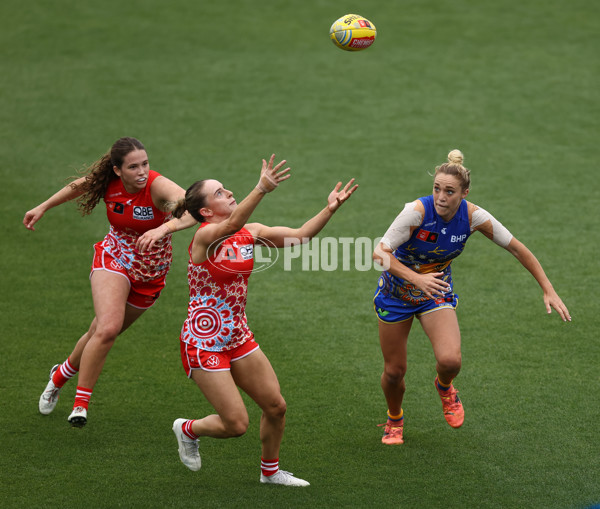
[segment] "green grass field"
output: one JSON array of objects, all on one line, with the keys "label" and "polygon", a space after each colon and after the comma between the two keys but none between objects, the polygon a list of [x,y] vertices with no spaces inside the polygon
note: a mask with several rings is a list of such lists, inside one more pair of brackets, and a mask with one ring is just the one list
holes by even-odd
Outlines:
[{"label": "green grass field", "polygon": [[[600,501],[598,302],[594,296],[600,285],[597,228],[600,200],[596,191],[600,108],[598,63],[600,4],[586,0],[507,0],[306,1],[145,2],[5,1],[0,6],[0,174],[2,181],[0,329],[0,507],[127,508],[199,507],[356,508],[584,508]],[[187,310],[186,251],[192,231],[174,236],[174,263],[160,302],[116,342],[93,394],[88,427],[72,430],[66,422],[77,384],[66,384],[55,412],[43,417],[36,408],[51,365],[64,360],[94,315],[88,281],[92,245],[108,230],[102,208],[81,219],[72,203],[50,211],[31,233],[21,225],[23,214],[65,184],[65,178],[100,157],[120,136],[134,136],[146,143],[152,167],[186,188],[199,178],[218,178],[241,199],[256,182],[261,159],[274,152],[292,166],[293,177],[262,203],[253,218],[268,224],[298,225],[324,206],[326,196],[337,181],[356,177],[361,187],[320,236],[374,238],[382,235],[404,203],[431,192],[431,172],[453,147],[463,150],[474,181],[469,199],[490,211],[536,254],[573,317],[572,324],[545,314],[540,288],[514,258],[481,236],[472,237],[463,255],[453,264],[463,342],[463,369],[456,383],[466,408],[466,424],[456,431],[446,425],[433,385],[434,361],[429,343],[417,324],[410,337],[405,446],[384,448],[379,441],[387,407],[379,386],[382,363],[372,302],[378,271],[285,271],[283,261],[251,278],[248,314],[250,324],[278,374],[289,409],[280,465],[312,483],[308,489],[290,489],[260,485],[259,410],[249,401],[250,429],[239,440],[201,440],[203,470],[191,473],[180,462],[170,424],[178,417],[201,417],[212,410],[180,367],[178,333]],[[328,39],[329,24],[346,12],[358,12],[377,24],[378,36],[372,48],[356,54],[337,50]]]}]

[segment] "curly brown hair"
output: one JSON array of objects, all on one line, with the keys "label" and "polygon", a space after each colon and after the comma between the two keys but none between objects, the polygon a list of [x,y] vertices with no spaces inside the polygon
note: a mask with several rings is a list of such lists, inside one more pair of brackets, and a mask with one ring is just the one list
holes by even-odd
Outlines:
[{"label": "curly brown hair", "polygon": [[[145,150],[144,146],[139,140],[129,137],[123,137],[116,141],[108,152],[97,161],[80,172],[85,175],[85,180],[79,186],[73,182],[71,186],[83,191],[83,194],[77,199],[78,207],[82,215],[86,215],[90,214],[96,205],[103,199],[109,184],[115,179],[119,178],[113,169],[114,166],[121,168],[125,158],[128,154],[136,150]],[[81,178],[79,177],[72,177],[75,179]]]}]

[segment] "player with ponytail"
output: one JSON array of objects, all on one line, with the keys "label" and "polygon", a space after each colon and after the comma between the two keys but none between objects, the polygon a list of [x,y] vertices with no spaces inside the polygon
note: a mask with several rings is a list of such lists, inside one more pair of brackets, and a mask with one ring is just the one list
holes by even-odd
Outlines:
[{"label": "player with ponytail", "polygon": [[188,279],[190,296],[187,316],[180,334],[181,357],[186,375],[194,381],[215,410],[213,414],[197,419],[175,419],[173,429],[178,442],[180,459],[191,470],[200,470],[201,464],[197,441],[203,437],[228,438],[242,436],[248,428],[248,414],[238,386],[263,409],[260,422],[261,456],[261,483],[307,487],[307,482],[279,469],[279,452],[285,425],[286,403],[281,394],[278,379],[269,361],[258,345],[248,325],[245,313],[248,281],[253,268],[255,246],[262,243],[271,247],[282,247],[308,242],[327,224],[335,212],[355,191],[354,178],[344,188],[340,181],[329,195],[326,206],[299,228],[271,227],[258,223],[248,223],[250,216],[264,197],[290,176],[288,167],[282,170],[285,160],[274,166],[274,154],[267,163],[264,159],[258,184],[239,204],[221,182],[211,179],[195,182],[175,207],[174,214],[177,218],[186,211],[201,224],[194,236],[189,248]]},{"label": "player with ponytail", "polygon": [[67,419],[72,426],[81,427],[86,424],[90,398],[107,356],[118,335],[125,330],[156,302],[165,284],[165,278],[171,265],[172,253],[170,233],[193,225],[196,221],[189,214],[177,220],[171,217],[171,208],[184,194],[183,188],[156,172],[150,170],[148,156],[142,143],[135,138],[125,137],[116,141],[108,152],[86,170],[84,175],[75,179],[45,201],[26,213],[23,220],[25,227],[33,231],[35,225],[47,211],[63,203],[77,199],[82,215],[90,214],[100,201],[104,200],[110,228],[104,239],[94,245],[94,255],[90,278],[95,315],[88,330],[83,334],[66,360],[51,369],[49,381],[39,400],[39,411],[46,415],[53,411],[58,401],[60,390],[67,381],[78,373],[77,389],[73,410]]}]

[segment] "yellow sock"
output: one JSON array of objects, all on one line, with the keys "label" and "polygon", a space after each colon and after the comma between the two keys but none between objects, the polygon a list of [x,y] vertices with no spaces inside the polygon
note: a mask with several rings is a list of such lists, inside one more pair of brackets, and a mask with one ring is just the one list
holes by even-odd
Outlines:
[{"label": "yellow sock", "polygon": [[399,420],[403,418],[403,409],[401,409],[400,413],[396,416],[391,415],[389,410],[388,408],[387,414],[390,419],[395,420]]},{"label": "yellow sock", "polygon": [[450,383],[446,384],[440,381],[439,376],[438,374],[437,382],[438,386],[443,389],[448,389],[451,387],[452,383],[452,380]]}]

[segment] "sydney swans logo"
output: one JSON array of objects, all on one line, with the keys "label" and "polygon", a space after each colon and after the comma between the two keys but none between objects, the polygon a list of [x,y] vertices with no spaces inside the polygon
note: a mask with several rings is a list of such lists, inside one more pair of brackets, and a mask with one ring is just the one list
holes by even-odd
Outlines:
[{"label": "sydney swans logo", "polygon": [[267,269],[272,266],[277,262],[279,255],[278,249],[273,242],[265,238],[257,237],[254,239],[254,243],[240,243],[239,241],[227,242],[232,237],[222,237],[209,244],[208,253],[215,253],[207,259],[210,264],[222,271],[233,273],[248,274],[252,272],[259,272]]}]

